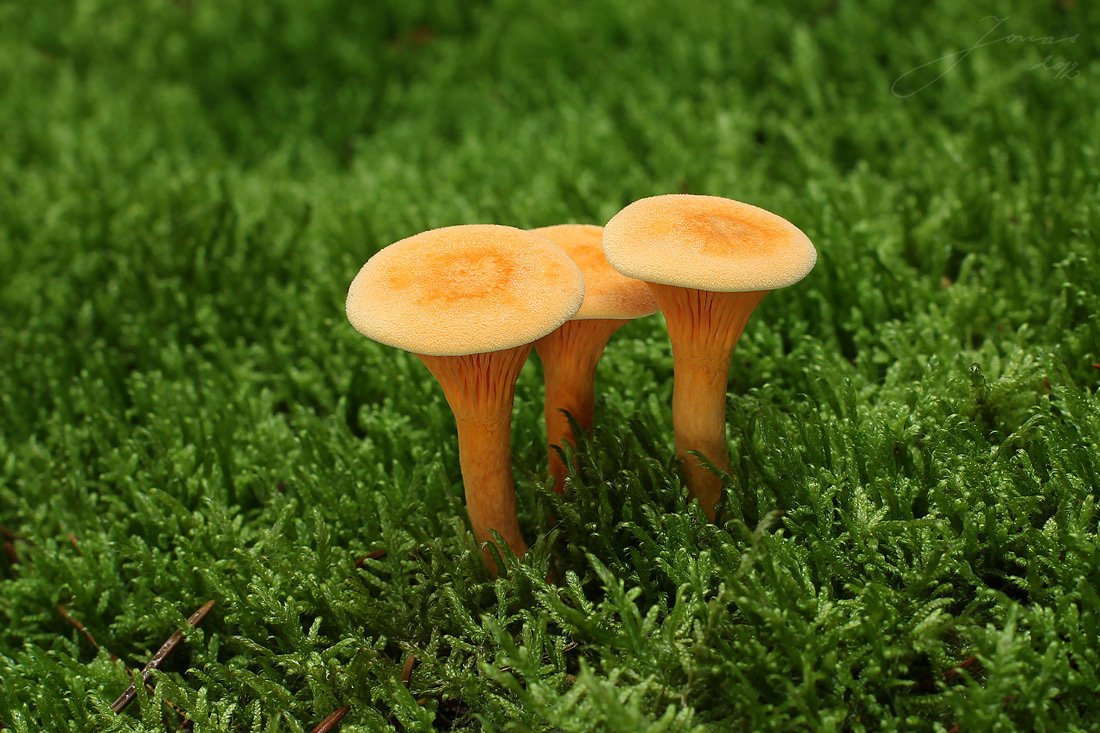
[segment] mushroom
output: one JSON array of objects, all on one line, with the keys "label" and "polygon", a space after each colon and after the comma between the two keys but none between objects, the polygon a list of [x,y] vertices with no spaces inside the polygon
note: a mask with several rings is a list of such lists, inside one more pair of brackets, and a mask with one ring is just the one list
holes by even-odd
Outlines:
[{"label": "mushroom", "polygon": [[594,417],[594,383],[597,364],[612,334],[632,319],[657,312],[657,303],[646,284],[621,275],[611,267],[604,256],[601,243],[602,227],[591,225],[566,224],[532,230],[562,248],[580,269],[585,279],[584,301],[576,314],[559,328],[535,342],[535,348],[543,365],[545,384],[545,417],[549,450],[549,470],[555,481],[554,490],[562,494],[567,470],[557,446],[563,446],[566,441],[577,444],[566,412],[571,415],[584,432],[591,430]]},{"label": "mushroom", "polygon": [[[613,217],[604,228],[603,245],[606,257],[620,273],[648,282],[666,318],[674,359],[673,419],[677,457],[682,461],[686,484],[712,522],[722,487],[722,480],[691,452],[696,452],[723,472],[731,470],[725,430],[725,401],[730,355],[756,305],[772,290],[799,282],[814,266],[818,253],[804,233],[785,219],[760,208],[720,197],[674,194],[641,199],[629,205]],[[747,505],[749,497],[740,497],[745,521],[753,521],[756,507]]]},{"label": "mushroom", "polygon": [[494,576],[497,570],[486,543],[494,541],[489,530],[496,530],[516,555],[523,555],[527,549],[518,525],[511,461],[511,416],[516,380],[534,341],[557,328],[576,312],[584,298],[583,276],[565,253],[543,237],[516,228],[493,225],[462,225],[431,230],[406,238],[381,250],[368,260],[351,284],[346,303],[347,318],[358,331],[369,338],[416,354],[440,383],[456,421],[460,462],[468,513],[475,537]]}]

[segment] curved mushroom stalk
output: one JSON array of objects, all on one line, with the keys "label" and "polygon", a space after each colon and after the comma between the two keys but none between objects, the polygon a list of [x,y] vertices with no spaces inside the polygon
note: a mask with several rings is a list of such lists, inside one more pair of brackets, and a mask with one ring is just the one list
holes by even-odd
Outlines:
[{"label": "curved mushroom stalk", "polygon": [[498,571],[486,544],[493,541],[490,530],[498,532],[515,555],[522,556],[528,551],[518,523],[511,459],[511,420],[516,381],[532,347],[526,345],[493,352],[453,356],[417,355],[439,382],[455,417],[459,444],[459,456],[468,515],[477,541],[494,577]]},{"label": "curved mushroom stalk", "polygon": [[564,493],[564,483],[568,470],[555,446],[564,446],[566,441],[576,446],[577,440],[565,412],[571,414],[584,432],[591,430],[594,418],[594,382],[598,362],[611,336],[631,319],[583,319],[568,321],[552,333],[536,341],[535,348],[543,364],[545,385],[545,418],[549,451],[549,472],[555,479],[554,492]]},{"label": "curved mushroom stalk", "polygon": [[645,283],[622,275],[613,268],[604,255],[602,244],[603,228],[595,225],[564,224],[533,230],[561,248],[580,269],[585,281],[584,299],[576,314],[557,329],[539,340],[535,347],[544,366],[545,390],[545,418],[549,451],[549,472],[555,478],[554,491],[563,493],[567,468],[555,446],[564,446],[565,442],[576,444],[576,437],[563,410],[571,414],[583,431],[590,431],[594,416],[594,383],[596,367],[610,337],[628,321],[656,312],[657,304]]},{"label": "curved mushroom stalk", "polygon": [[[690,491],[699,501],[708,519],[714,521],[716,504],[722,493],[722,479],[712,473],[691,451],[700,453],[719,469],[727,472],[731,469],[726,434],[725,402],[728,370],[732,351],[755,308],[770,291],[717,292],[653,283],[649,283],[665,317],[672,347],[674,372],[673,415],[676,455],[682,462],[685,481]],[[746,520],[750,520],[756,508],[744,505],[746,497],[740,497]]]}]

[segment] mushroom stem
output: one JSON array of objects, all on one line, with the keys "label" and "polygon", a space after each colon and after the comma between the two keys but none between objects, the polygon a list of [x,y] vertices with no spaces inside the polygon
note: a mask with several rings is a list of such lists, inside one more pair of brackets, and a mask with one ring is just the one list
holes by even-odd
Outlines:
[{"label": "mushroom stem", "polygon": [[582,430],[587,432],[591,429],[594,418],[594,383],[597,364],[611,336],[630,319],[580,319],[568,321],[555,331],[535,342],[535,348],[543,364],[545,384],[545,418],[549,451],[549,472],[555,479],[554,492],[564,493],[564,483],[568,470],[559,452],[554,447],[570,442],[575,446],[577,441],[565,412],[571,414]]},{"label": "mushroom stem", "polygon": [[[700,503],[709,520],[715,521],[715,505],[721,495],[723,481],[689,453],[695,451],[704,456],[719,469],[726,472],[731,470],[726,432],[725,407],[728,368],[732,351],[753,311],[769,291],[717,292],[649,283],[665,316],[673,352],[674,372],[673,415],[676,455],[682,462],[686,485]],[[756,511],[754,498],[746,494],[738,497],[745,521],[754,522]]]},{"label": "mushroom stem", "polygon": [[440,383],[455,417],[459,444],[459,456],[468,513],[474,534],[493,576],[497,575],[497,568],[485,543],[493,541],[490,530],[498,532],[515,555],[522,556],[528,550],[519,529],[511,459],[511,418],[516,381],[531,349],[529,344],[499,351],[457,356],[418,356]]}]

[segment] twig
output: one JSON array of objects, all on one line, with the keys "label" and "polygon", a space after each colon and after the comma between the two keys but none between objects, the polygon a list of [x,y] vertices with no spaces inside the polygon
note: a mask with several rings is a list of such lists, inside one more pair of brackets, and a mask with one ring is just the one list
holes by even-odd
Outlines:
[{"label": "twig", "polygon": [[[141,675],[143,683],[148,683],[153,671],[158,668],[183,639],[184,635],[182,630],[176,630],[160,648],[142,670]],[[120,713],[127,707],[136,695],[136,686],[133,681],[122,695],[112,703],[111,708],[115,713]],[[212,600],[206,603],[191,616],[186,623],[195,628],[205,617],[216,603]]]},{"label": "twig", "polygon": [[[81,632],[97,651],[97,652],[102,650],[92,635],[81,622],[70,614],[62,604],[57,604],[57,609],[63,618]],[[109,652],[111,661],[117,661],[117,656]]]},{"label": "twig", "polygon": [[982,666],[977,657],[973,655],[962,662],[954,668],[943,673],[944,682],[948,682],[960,675],[963,670],[977,672],[981,670]]},{"label": "twig", "polygon": [[[194,723],[183,709],[177,704],[167,699],[163,699],[163,702],[181,718],[181,721],[176,730],[189,730],[193,728]],[[145,686],[149,689],[149,685]],[[151,687],[149,691],[151,692]]]},{"label": "twig", "polygon": [[[172,710],[183,719],[182,720],[177,730],[182,730],[186,728],[190,728],[194,723],[189,718],[183,708],[169,699],[165,698],[161,700]],[[144,682],[144,688],[149,695],[154,694],[154,687],[148,682]],[[134,679],[133,675],[129,668],[123,667],[129,680],[133,683]]]},{"label": "twig", "polygon": [[76,538],[73,533],[69,533],[68,538],[78,556],[84,556],[79,546]]},{"label": "twig", "polygon": [[401,679],[402,683],[407,687],[409,686],[412,671],[416,661],[414,654],[409,653],[405,661],[402,672]]},{"label": "twig", "polygon": [[16,542],[23,542],[33,545],[34,543],[14,532],[6,526],[0,525],[0,534],[5,540],[3,544],[5,552],[11,564],[21,564],[21,559],[16,549]]},{"label": "twig", "polygon": [[[84,636],[98,652],[103,650],[88,629],[61,604],[57,604],[57,608],[62,617],[84,635]],[[177,730],[190,729],[193,723],[182,708],[171,700],[163,699],[165,704],[182,718],[182,722]],[[118,657],[112,652],[108,651],[109,657],[112,662],[118,662]],[[129,668],[124,668],[127,675],[133,684],[133,676]],[[147,681],[144,686],[151,695],[153,691],[152,687]]]},{"label": "twig", "polygon": [[384,549],[377,549],[355,560],[354,564],[356,568],[362,567],[365,561],[369,559],[378,559],[385,556],[388,552]]},{"label": "twig", "polygon": [[328,733],[334,729],[350,710],[350,706],[345,706],[336,710],[324,719],[313,729],[312,733]]},{"label": "twig", "polygon": [[[950,682],[961,674],[963,670],[974,672],[980,671],[983,667],[975,655],[964,660],[954,667],[942,673],[942,678],[945,683]],[[936,678],[931,678],[921,682],[918,686],[918,689],[925,690],[934,687],[936,683]]]}]

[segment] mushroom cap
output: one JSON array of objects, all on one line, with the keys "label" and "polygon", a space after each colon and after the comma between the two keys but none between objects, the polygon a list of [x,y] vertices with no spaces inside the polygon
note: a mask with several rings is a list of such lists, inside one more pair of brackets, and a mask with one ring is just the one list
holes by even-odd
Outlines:
[{"label": "mushroom cap", "polygon": [[632,319],[655,313],[658,309],[657,302],[648,286],[642,281],[627,277],[616,271],[606,259],[602,246],[603,228],[595,225],[565,224],[530,230],[548,239],[563,250],[581,270],[585,281],[585,290],[583,303],[572,319]]},{"label": "mushroom cap", "polygon": [[816,250],[804,233],[785,219],[758,207],[720,197],[682,194],[669,194],[640,199],[627,206],[612,218],[604,228],[603,245],[605,255],[615,269],[627,276],[651,282],[718,292],[739,292],[769,290],[797,283],[813,268],[817,258]]},{"label": "mushroom cap", "polygon": [[584,279],[565,252],[543,237],[512,227],[493,225],[460,225],[425,231],[385,247],[368,260],[351,283],[346,302],[346,315],[355,328],[370,339],[418,354],[442,356],[491,352],[528,344],[555,330],[575,313],[584,299]]}]

